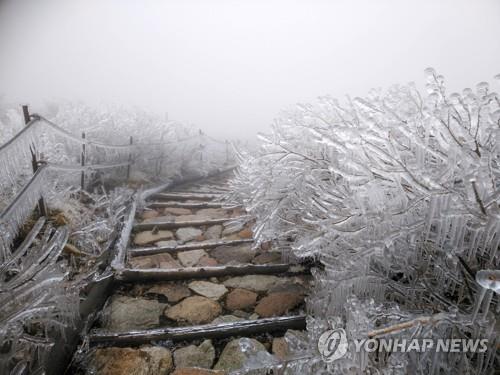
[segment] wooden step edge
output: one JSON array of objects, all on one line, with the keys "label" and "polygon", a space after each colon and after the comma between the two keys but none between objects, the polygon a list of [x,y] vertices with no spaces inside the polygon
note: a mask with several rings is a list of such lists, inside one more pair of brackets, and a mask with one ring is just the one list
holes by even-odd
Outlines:
[{"label": "wooden step edge", "polygon": [[177,222],[173,221],[154,221],[142,223],[134,223],[134,231],[142,231],[151,230],[155,228],[160,229],[175,229],[185,227],[208,226],[222,224],[226,222],[234,220],[238,220],[238,217],[231,218],[221,218],[204,220],[188,221]]},{"label": "wooden step edge", "polygon": [[216,199],[218,199],[223,195],[219,194],[215,194],[203,193],[205,194],[197,193],[174,193],[164,192],[162,193],[156,193],[151,195],[150,198],[164,200],[178,200],[182,201],[186,200],[205,201],[210,201]]},{"label": "wooden step edge", "polygon": [[162,328],[143,330],[138,330],[123,332],[111,332],[103,330],[98,330],[91,332],[88,336],[90,345],[103,345],[111,346],[138,345],[155,341],[165,340],[180,341],[190,341],[198,339],[217,339],[235,336],[247,336],[272,332],[285,331],[289,329],[300,330],[306,330],[306,315],[299,315],[297,316],[278,317],[252,320],[245,320],[236,322],[169,328]]},{"label": "wooden step edge", "polygon": [[164,253],[175,253],[181,251],[201,249],[211,249],[222,246],[234,246],[248,243],[252,243],[255,241],[252,239],[239,239],[237,240],[231,240],[211,241],[192,243],[182,245],[172,246],[157,246],[137,248],[129,248],[127,251],[129,257],[135,257],[139,256],[152,255]]},{"label": "wooden step edge", "polygon": [[204,196],[215,196],[218,198],[230,191],[217,191],[217,189],[213,189],[205,191],[201,190],[169,190],[165,192],[158,194],[163,194],[179,196],[189,195]]},{"label": "wooden step edge", "polygon": [[152,202],[146,202],[146,207],[151,208],[182,208],[193,209],[216,208],[223,208],[227,209],[242,208],[238,205],[232,206],[228,206],[224,204],[220,203],[210,202],[190,203],[184,202],[163,202],[156,201]]},{"label": "wooden step edge", "polygon": [[245,264],[243,265],[220,266],[206,267],[190,267],[170,269],[159,269],[155,268],[147,269],[121,268],[116,270],[116,280],[120,282],[140,282],[169,281],[206,278],[215,277],[252,275],[263,274],[269,275],[280,274],[284,276],[291,275],[305,274],[310,272],[309,268],[300,265],[286,264],[267,264],[261,265]]},{"label": "wooden step edge", "polygon": [[123,224],[121,230],[120,236],[116,242],[113,251],[114,257],[111,262],[112,267],[117,268],[123,267],[125,262],[127,253],[127,249],[129,246],[131,234],[132,233],[137,209],[137,201],[138,197],[136,193],[132,198],[132,202],[128,214],[125,214],[123,218]]}]

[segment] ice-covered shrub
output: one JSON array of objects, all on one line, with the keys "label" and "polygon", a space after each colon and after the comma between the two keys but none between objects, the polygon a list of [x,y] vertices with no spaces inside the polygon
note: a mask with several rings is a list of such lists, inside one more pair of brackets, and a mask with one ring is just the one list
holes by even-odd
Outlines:
[{"label": "ice-covered shrub", "polygon": [[[232,199],[243,203],[257,219],[258,242],[272,240],[289,250],[293,257],[315,256],[324,264],[324,270],[315,270],[317,286],[308,302],[311,319],[309,323],[309,347],[315,347],[320,333],[332,326],[343,326],[351,338],[367,338],[368,331],[421,317],[433,317],[438,314],[440,324],[426,324],[417,319],[415,325],[392,334],[407,337],[479,337],[489,339],[489,351],[485,353],[432,354],[426,353],[393,353],[382,359],[376,354],[360,356],[350,351],[346,357],[328,366],[338,374],[375,368],[386,373],[406,373],[410,367],[424,373],[455,373],[464,367],[480,372],[493,366],[496,341],[494,306],[499,306],[498,295],[492,290],[486,291],[474,280],[477,270],[499,269],[500,221],[500,97],[483,81],[474,90],[466,89],[461,93],[446,94],[443,77],[427,68],[426,94],[422,94],[414,85],[395,86],[386,91],[374,90],[365,98],[349,98],[343,103],[331,97],[321,97],[316,103],[301,105],[285,113],[273,123],[271,134],[260,136],[261,144],[257,155],[247,157],[233,183],[235,190]],[[308,373],[306,364],[294,372]]]}]

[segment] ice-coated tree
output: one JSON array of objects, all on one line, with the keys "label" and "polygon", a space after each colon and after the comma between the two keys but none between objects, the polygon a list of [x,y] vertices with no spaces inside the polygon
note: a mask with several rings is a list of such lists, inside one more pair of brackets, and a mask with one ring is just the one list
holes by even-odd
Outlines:
[{"label": "ice-coated tree", "polygon": [[430,68],[426,72],[426,94],[421,93],[413,84],[392,87],[388,91],[374,90],[366,97],[347,98],[343,103],[330,97],[322,97],[314,104],[301,105],[285,113],[273,123],[271,135],[262,135],[258,154],[246,159],[233,183],[236,191],[232,198],[243,203],[256,219],[258,241],[275,241],[295,257],[315,256],[324,267],[314,271],[317,286],[308,301],[308,339],[292,339],[290,343],[304,351],[313,351],[322,332],[333,327],[345,328],[349,338],[388,337],[411,338],[487,338],[489,347],[485,353],[355,353],[351,339],[348,355],[328,365],[315,352],[306,360],[291,362],[288,372],[297,374],[346,373],[362,373],[407,374],[409,370],[424,374],[490,373],[499,362],[495,350],[500,338],[495,328],[495,313],[500,305],[498,297],[500,256],[500,97],[484,82],[458,93],[447,94],[443,77]]}]

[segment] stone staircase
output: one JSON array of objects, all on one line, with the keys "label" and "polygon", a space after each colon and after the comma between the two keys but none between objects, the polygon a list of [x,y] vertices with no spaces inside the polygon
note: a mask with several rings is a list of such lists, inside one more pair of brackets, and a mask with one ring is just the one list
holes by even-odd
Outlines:
[{"label": "stone staircase", "polygon": [[97,326],[92,329],[86,340],[90,348],[88,356],[75,372],[91,374],[163,374],[190,375],[243,373],[248,359],[258,354],[263,364],[262,373],[267,373],[268,367],[279,368],[287,361],[287,345],[282,336],[289,330],[305,330],[304,301],[310,286],[311,278],[304,266],[283,263],[281,252],[268,243],[254,249],[252,234],[252,224],[241,207],[225,207],[220,198],[230,190],[226,184],[230,174],[176,187],[176,191],[167,191],[151,195],[147,200],[145,209],[136,213],[122,267],[116,269],[114,290],[107,301]]}]

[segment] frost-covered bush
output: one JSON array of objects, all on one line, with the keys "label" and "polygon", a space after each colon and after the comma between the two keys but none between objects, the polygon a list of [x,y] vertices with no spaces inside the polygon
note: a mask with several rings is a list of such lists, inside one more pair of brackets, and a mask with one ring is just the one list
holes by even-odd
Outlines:
[{"label": "frost-covered bush", "polygon": [[[317,285],[309,300],[308,347],[315,347],[320,333],[332,326],[347,328],[349,338],[367,338],[369,331],[418,318],[410,328],[395,330],[391,334],[403,337],[480,337],[489,339],[489,351],[481,354],[467,353],[404,353],[356,355],[352,349],[347,356],[329,366],[328,370],[341,374],[376,368],[384,373],[408,373],[409,369],[424,373],[459,373],[465,368],[478,373],[493,368],[498,334],[495,330],[495,304],[498,310],[498,275],[486,272],[492,280],[488,290],[480,286],[482,276],[476,271],[498,269],[500,264],[500,147],[500,97],[483,81],[474,90],[466,89],[461,93],[446,94],[443,77],[427,68],[427,92],[424,96],[414,85],[395,86],[386,91],[374,90],[365,98],[349,98],[343,103],[330,97],[322,97],[314,104],[300,105],[274,121],[271,134],[260,136],[261,144],[256,156],[247,158],[233,183],[236,192],[232,198],[243,203],[257,219],[256,233],[259,241],[273,240],[288,250],[291,257],[315,256],[324,266],[324,270],[315,270]],[[327,369],[326,363],[309,360],[296,365],[295,373],[321,373],[320,368]]]}]

